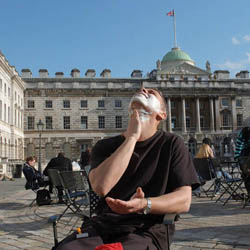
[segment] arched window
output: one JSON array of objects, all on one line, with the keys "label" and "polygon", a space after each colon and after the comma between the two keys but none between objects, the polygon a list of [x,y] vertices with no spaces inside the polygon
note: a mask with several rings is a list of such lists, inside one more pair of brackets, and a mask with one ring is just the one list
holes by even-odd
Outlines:
[{"label": "arched window", "polygon": [[63,145],[63,152],[65,153],[65,157],[69,158],[70,160],[71,158],[71,146],[69,142],[65,142]]},{"label": "arched window", "polygon": [[54,156],[55,158],[55,154],[52,143],[46,143],[45,148],[45,156],[46,160],[49,160],[53,158]]}]

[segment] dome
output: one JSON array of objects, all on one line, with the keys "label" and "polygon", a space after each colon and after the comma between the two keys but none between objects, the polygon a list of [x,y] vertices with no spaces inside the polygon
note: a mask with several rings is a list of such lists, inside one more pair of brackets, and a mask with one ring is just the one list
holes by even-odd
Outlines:
[{"label": "dome", "polygon": [[165,55],[162,60],[162,63],[164,63],[176,61],[185,61],[189,62],[194,63],[194,62],[187,53],[186,53],[179,48],[177,47],[173,48],[172,49],[172,50]]}]

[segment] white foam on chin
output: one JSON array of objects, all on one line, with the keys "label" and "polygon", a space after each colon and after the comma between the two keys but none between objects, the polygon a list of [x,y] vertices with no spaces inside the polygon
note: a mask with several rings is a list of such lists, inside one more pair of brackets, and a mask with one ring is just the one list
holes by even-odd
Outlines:
[{"label": "white foam on chin", "polygon": [[140,103],[151,111],[158,113],[162,112],[161,111],[161,107],[160,102],[154,95],[150,94],[149,94],[147,99],[143,94],[137,94],[133,96],[130,102],[129,107],[131,110],[131,106],[133,102],[137,102]]}]

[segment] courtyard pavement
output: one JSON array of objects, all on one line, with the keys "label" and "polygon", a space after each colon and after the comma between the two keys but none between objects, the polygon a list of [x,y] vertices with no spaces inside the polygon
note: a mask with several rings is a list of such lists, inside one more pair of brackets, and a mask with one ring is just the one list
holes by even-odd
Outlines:
[{"label": "courtyard pavement", "polygon": [[[243,209],[240,201],[231,201],[223,207],[221,203],[216,203],[208,198],[204,197],[199,198],[193,197],[192,205],[189,213],[181,215],[181,219],[176,224],[176,232],[173,243],[170,250],[187,250],[210,249],[250,249],[250,205]],[[36,204],[31,207],[28,206],[36,196],[32,191],[24,189],[25,179],[15,179],[15,181],[0,181],[0,250],[18,250],[22,249],[27,250],[41,250],[50,249],[53,245],[53,233],[52,226],[47,220],[51,216],[59,214],[64,210],[64,205],[55,204],[37,207]],[[58,226],[58,236],[61,240],[81,223],[78,217],[73,217],[69,215],[62,218]]]}]

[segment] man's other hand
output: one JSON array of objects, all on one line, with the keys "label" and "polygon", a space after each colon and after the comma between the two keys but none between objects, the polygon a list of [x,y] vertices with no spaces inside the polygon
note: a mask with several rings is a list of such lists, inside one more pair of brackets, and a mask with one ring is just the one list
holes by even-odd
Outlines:
[{"label": "man's other hand", "polygon": [[135,194],[131,197],[129,201],[125,201],[118,199],[114,199],[110,197],[108,197],[106,198],[106,202],[113,212],[120,214],[138,213],[141,212],[146,205],[146,199],[144,199],[144,193],[140,187],[138,187]]}]

